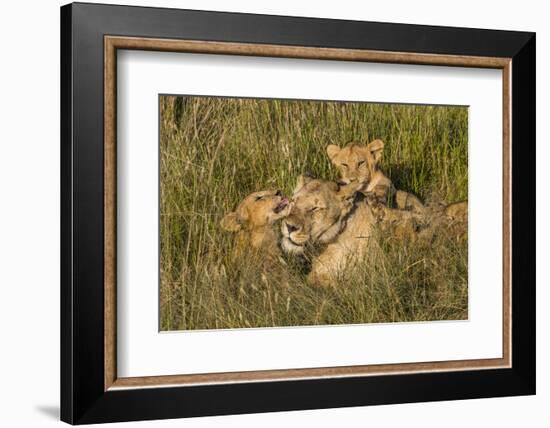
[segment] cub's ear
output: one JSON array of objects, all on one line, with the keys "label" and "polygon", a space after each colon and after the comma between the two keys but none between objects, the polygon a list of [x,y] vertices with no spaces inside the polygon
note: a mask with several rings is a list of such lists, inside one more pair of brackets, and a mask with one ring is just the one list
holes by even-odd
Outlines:
[{"label": "cub's ear", "polygon": [[236,232],[240,230],[241,228],[241,222],[239,217],[236,212],[230,212],[223,217],[220,223],[221,227],[225,230],[231,232]]},{"label": "cub's ear", "polygon": [[328,145],[326,149],[329,158],[332,162],[334,159],[334,158],[340,151],[341,150],[339,146],[331,144],[332,145]]},{"label": "cub's ear", "polygon": [[304,186],[314,179],[312,176],[306,174],[302,174],[297,178],[297,182],[295,187],[293,191],[293,193],[295,193],[301,189]]},{"label": "cub's ear", "polygon": [[373,157],[375,162],[378,163],[381,159],[384,147],[384,143],[381,139],[377,139],[367,144],[367,149],[369,150]]}]

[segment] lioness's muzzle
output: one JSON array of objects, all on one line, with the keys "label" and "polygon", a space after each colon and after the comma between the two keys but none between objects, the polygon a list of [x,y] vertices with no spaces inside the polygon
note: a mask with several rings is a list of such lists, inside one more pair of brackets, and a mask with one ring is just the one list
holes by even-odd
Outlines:
[{"label": "lioness's muzzle", "polygon": [[290,235],[291,233],[296,231],[299,230],[299,227],[295,225],[285,221],[285,226],[288,233]]}]

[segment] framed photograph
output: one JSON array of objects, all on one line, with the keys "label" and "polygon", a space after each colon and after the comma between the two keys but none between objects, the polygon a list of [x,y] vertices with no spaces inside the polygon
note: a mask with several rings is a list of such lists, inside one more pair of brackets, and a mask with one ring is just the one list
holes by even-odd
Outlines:
[{"label": "framed photograph", "polygon": [[61,419],[76,424],[535,394],[535,37],[532,33],[76,3],[61,7],[61,260]]}]

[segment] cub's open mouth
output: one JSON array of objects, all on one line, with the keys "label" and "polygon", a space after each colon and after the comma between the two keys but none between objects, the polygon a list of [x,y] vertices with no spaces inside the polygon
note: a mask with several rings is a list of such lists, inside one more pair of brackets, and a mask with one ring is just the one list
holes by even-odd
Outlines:
[{"label": "cub's open mouth", "polygon": [[274,211],[275,213],[279,213],[289,205],[289,201],[288,198],[284,197],[283,197],[281,201],[275,208]]}]

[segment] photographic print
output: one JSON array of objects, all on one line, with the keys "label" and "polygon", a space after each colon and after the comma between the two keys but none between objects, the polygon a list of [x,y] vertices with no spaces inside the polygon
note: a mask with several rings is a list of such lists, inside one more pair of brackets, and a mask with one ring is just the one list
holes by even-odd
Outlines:
[{"label": "photographic print", "polygon": [[535,149],[536,35],[528,32],[418,25],[77,3],[61,7],[61,89],[60,358],[61,420],[74,424],[115,422],[479,398],[532,395],[536,393]]},{"label": "photographic print", "polygon": [[160,331],[166,331],[456,320],[468,319],[468,107],[462,106],[383,104],[356,102],[237,98],[160,95],[159,100],[160,140]]}]

